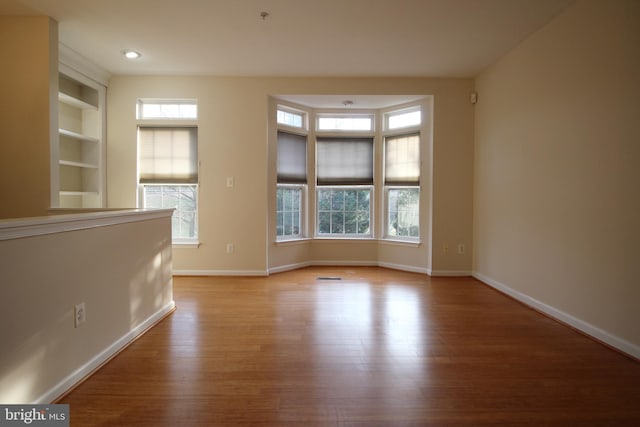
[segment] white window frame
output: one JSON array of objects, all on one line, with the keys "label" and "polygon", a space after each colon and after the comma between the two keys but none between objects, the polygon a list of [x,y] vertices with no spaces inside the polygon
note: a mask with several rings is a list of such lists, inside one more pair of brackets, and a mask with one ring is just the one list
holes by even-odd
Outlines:
[{"label": "white window frame", "polygon": [[[199,128],[197,119],[198,111],[197,99],[187,98],[138,98],[136,105],[137,127],[165,127],[169,128],[192,127]],[[138,180],[137,202],[137,206],[141,208],[145,208],[145,198],[144,186],[157,185],[171,186],[182,185],[187,185],[196,186],[196,209],[195,220],[196,236],[193,238],[174,238],[172,235],[172,245],[182,248],[198,248],[200,244],[200,235],[199,212],[200,208],[199,183],[164,183],[160,182],[154,183],[140,183]],[[155,117],[153,118],[141,118],[141,105],[145,103],[164,104],[176,105],[174,104],[182,104],[195,105],[196,109],[196,118]],[[198,152],[198,166],[200,164]]]},{"label": "white window frame", "polygon": [[[276,242],[287,242],[298,241],[307,239],[309,227],[308,218],[308,184],[302,183],[276,183],[276,190],[275,229]],[[278,236],[277,231],[277,190],[281,187],[301,187],[300,208],[300,233],[297,235],[284,235]],[[308,143],[308,138],[309,120],[310,112],[305,110],[284,104],[278,103],[276,106],[275,120],[276,130],[306,137]],[[302,116],[302,126],[298,127],[278,122],[278,111]],[[307,168],[307,183],[308,181],[308,170]],[[307,163],[308,161],[308,151],[307,153]]]},{"label": "white window frame", "polygon": [[[421,222],[422,202],[422,185],[391,185],[384,184],[384,165],[385,159],[383,159],[383,210],[382,225],[383,229],[382,236],[384,240],[416,243],[420,243],[422,238],[423,230]],[[405,236],[397,236],[389,234],[389,224],[390,220],[389,209],[389,190],[394,189],[402,189],[417,188],[419,192],[418,227],[419,237]],[[420,162],[422,165],[422,154],[423,140],[422,129],[425,118],[424,114],[423,103],[418,104],[410,104],[402,106],[397,106],[383,111],[383,129],[382,133],[383,153],[384,151],[387,138],[391,138],[405,135],[418,134],[420,141]],[[414,112],[420,110],[420,123],[399,127],[389,128],[389,119],[395,116]]]}]

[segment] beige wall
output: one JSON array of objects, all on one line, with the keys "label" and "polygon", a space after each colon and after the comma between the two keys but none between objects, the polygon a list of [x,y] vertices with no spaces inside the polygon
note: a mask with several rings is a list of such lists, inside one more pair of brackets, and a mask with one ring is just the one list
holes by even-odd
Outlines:
[{"label": "beige wall", "polygon": [[0,84],[0,127],[2,131],[0,138],[0,211],[0,218],[10,218],[45,215],[50,203],[50,140],[52,128],[57,128],[56,111],[53,104],[57,99],[57,23],[46,17],[24,17],[0,16],[0,53],[3,57]]},{"label": "beige wall", "polygon": [[[24,232],[23,228],[0,222],[0,279],[3,305],[0,311],[0,403],[49,402],[81,379],[100,363],[149,325],[149,320],[170,309],[173,303],[171,268],[170,212],[140,221],[140,215],[122,217],[120,212],[84,214],[90,218],[85,222],[68,223],[73,227],[82,226],[88,229],[39,235],[75,216],[65,216],[39,220],[33,228],[37,235],[18,238],[9,237],[15,231]],[[82,302],[86,304],[86,323],[74,329],[74,306]],[[97,215],[105,219],[94,220]],[[46,221],[55,221],[53,226]]]},{"label": "beige wall", "polygon": [[[473,132],[473,108],[467,100],[473,87],[473,79],[325,78],[252,78],[115,76],[110,81],[108,95],[107,191],[109,207],[132,207],[136,202],[136,133],[135,107],[137,98],[197,98],[199,110],[200,206],[200,238],[202,245],[197,249],[174,249],[174,265],[177,270],[217,274],[265,274],[269,269],[312,262],[332,261],[399,264],[422,270],[467,272],[471,270],[471,250],[464,255],[438,253],[430,256],[429,248],[464,243],[471,249]],[[427,224],[432,217],[432,234],[427,231],[421,247],[387,246],[379,250],[368,242],[359,245],[327,242],[290,245],[274,244],[273,232],[269,233],[269,212],[275,200],[275,156],[269,155],[268,134],[269,97],[281,94],[382,94],[433,95],[434,108],[433,153],[428,160],[433,162],[433,180],[425,176],[423,191],[433,197],[433,215],[425,210]],[[225,187],[228,176],[234,176],[235,188]],[[235,244],[234,254],[226,254],[226,243]]]},{"label": "beige wall", "polygon": [[479,96],[475,120],[474,269],[477,276],[529,298],[599,337],[624,348],[640,357],[640,284],[636,272],[640,254],[640,168],[638,164],[640,157],[640,1],[578,1],[557,18],[479,76],[476,83]]}]

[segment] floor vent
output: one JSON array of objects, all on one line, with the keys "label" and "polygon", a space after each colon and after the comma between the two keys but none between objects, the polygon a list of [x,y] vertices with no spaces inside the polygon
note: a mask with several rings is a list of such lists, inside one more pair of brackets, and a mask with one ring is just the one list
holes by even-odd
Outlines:
[{"label": "floor vent", "polygon": [[342,278],[340,277],[320,276],[322,277],[317,277],[317,280],[342,280]]}]

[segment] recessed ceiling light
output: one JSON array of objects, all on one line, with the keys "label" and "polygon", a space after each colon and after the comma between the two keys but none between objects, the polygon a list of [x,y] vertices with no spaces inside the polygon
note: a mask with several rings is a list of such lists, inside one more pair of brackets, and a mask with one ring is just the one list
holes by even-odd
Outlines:
[{"label": "recessed ceiling light", "polygon": [[136,59],[141,57],[141,55],[139,52],[131,50],[125,50],[121,53],[128,59]]}]

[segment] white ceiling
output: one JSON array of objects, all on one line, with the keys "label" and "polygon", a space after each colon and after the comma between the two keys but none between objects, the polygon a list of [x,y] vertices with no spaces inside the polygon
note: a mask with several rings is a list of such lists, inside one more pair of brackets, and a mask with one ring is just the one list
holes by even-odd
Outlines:
[{"label": "white ceiling", "polygon": [[[60,42],[113,74],[155,74],[253,76],[386,76],[473,77],[563,10],[572,0],[179,0],[0,0],[0,15],[47,14],[59,22]],[[135,61],[125,60],[121,54],[123,49],[133,49],[142,53],[143,57]],[[264,20],[260,17],[263,11],[269,14]]]}]

